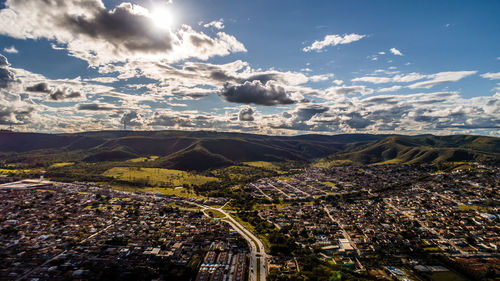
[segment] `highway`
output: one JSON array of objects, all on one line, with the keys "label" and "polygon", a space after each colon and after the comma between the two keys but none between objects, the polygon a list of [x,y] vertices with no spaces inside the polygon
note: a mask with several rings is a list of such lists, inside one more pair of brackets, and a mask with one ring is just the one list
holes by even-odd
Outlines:
[{"label": "highway", "polygon": [[[218,219],[222,220],[226,222],[245,239],[250,247],[250,264],[249,281],[265,281],[267,274],[267,257],[264,246],[260,239],[255,236],[238,222],[226,211],[221,208],[213,208],[208,206],[186,201],[188,203],[196,205],[202,208],[203,213],[207,216],[213,219]],[[219,211],[226,216],[222,218],[214,218],[209,216],[204,210],[211,210],[209,209]]]}]

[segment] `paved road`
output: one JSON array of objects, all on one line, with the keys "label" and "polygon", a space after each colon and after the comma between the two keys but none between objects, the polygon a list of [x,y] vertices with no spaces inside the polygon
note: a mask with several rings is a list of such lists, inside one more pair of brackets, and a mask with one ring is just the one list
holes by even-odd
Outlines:
[{"label": "paved road", "polygon": [[271,197],[265,193],[256,185],[252,183],[253,184],[249,184],[251,185],[255,188],[269,200],[271,201],[273,200],[272,197]]},{"label": "paved road", "polygon": [[296,190],[297,193],[301,193],[305,195],[305,197],[311,197],[311,195],[303,191],[296,187],[291,185],[285,181],[280,181],[289,187],[295,190]]},{"label": "paved road", "polygon": [[[263,243],[255,236],[251,232],[247,230],[233,218],[232,219],[231,215],[224,210],[220,209],[216,209],[226,215],[227,219],[226,221],[229,223],[248,241],[252,248],[251,253],[251,264],[253,267],[255,279],[250,279],[257,281],[257,280],[264,281],[266,280],[267,271],[266,267],[267,265],[265,249]],[[257,273],[260,273],[258,277],[257,278]]]},{"label": "paved road", "polygon": [[[355,250],[357,254],[358,257],[361,257],[361,253],[357,246],[351,239],[349,235],[343,227],[341,223],[332,217],[327,207],[325,206],[323,206],[325,211],[330,219],[334,222],[340,227],[343,234],[344,238],[348,240],[350,244]],[[361,269],[364,270],[364,267],[358,259],[358,263]]]},{"label": "paved road", "polygon": [[204,214],[212,219],[205,211],[210,209],[219,211],[226,216],[223,218],[217,218],[226,222],[242,236],[248,243],[250,247],[250,264],[249,281],[265,281],[267,274],[267,258],[264,246],[262,242],[255,236],[251,232],[247,230],[239,223],[226,211],[221,208],[213,208],[208,206],[187,201],[185,202],[201,207]]}]

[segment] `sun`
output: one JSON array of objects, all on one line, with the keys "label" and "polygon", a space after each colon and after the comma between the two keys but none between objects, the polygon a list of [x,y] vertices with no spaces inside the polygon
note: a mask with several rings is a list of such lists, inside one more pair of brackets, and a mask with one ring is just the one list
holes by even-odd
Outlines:
[{"label": "sun", "polygon": [[161,29],[170,29],[172,26],[174,22],[174,18],[172,14],[171,10],[165,7],[155,7],[152,11],[150,15],[150,17],[155,27]]}]

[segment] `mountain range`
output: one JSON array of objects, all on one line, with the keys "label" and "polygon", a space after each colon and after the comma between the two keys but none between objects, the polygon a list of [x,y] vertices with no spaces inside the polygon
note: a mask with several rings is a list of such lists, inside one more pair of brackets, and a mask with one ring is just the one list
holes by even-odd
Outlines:
[{"label": "mountain range", "polygon": [[249,161],[292,161],[311,162],[321,158],[347,160],[361,164],[414,164],[453,161],[488,161],[496,163],[500,162],[500,138],[483,136],[463,135],[440,136],[426,135],[414,136],[392,135],[361,134],[321,135],[315,134],[292,136],[275,136],[207,131],[102,131],[65,134],[22,133],[6,131],[0,131],[0,162],[9,163],[25,163],[29,165],[40,165],[44,163],[72,161],[92,163],[99,162],[120,162],[140,157],[159,156],[148,165],[159,167],[186,170],[203,170],[228,166]]}]

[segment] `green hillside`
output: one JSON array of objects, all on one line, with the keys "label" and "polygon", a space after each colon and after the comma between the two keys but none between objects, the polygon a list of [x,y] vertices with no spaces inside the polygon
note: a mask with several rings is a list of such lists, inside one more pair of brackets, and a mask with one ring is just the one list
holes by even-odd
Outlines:
[{"label": "green hillside", "polygon": [[354,144],[346,147],[348,151],[336,154],[330,157],[332,159],[350,160],[356,163],[367,164],[414,164],[463,161],[489,161],[498,162],[500,158],[500,139],[491,137],[455,135],[457,136],[440,136],[410,137],[392,136],[367,144]]},{"label": "green hillside", "polygon": [[[16,133],[2,131],[0,135],[0,165],[14,164],[21,168],[31,168],[35,167],[48,168],[55,163],[73,162],[75,169],[84,163],[100,163],[98,167],[142,167],[200,171],[239,165],[248,162],[264,161],[269,162],[283,162],[290,161],[304,163],[322,163],[322,167],[330,163],[369,164],[410,164],[467,161],[488,161],[498,163],[500,158],[500,138],[464,135],[442,136],[428,136],[373,135],[365,134],[277,136],[206,131],[108,131],[65,134]],[[133,159],[150,159],[147,161],[129,161]]]}]

